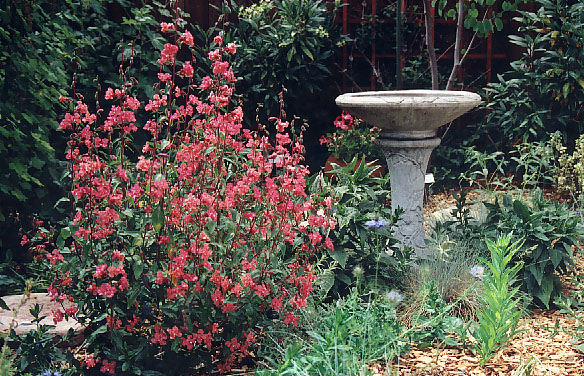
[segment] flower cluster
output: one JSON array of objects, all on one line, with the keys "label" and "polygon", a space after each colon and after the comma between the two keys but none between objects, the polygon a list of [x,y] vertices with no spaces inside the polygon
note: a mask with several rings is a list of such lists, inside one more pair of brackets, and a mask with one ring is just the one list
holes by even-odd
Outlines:
[{"label": "flower cluster", "polygon": [[[175,72],[180,49],[192,46],[192,35],[186,31],[181,33],[175,24],[161,23],[161,31],[176,34],[176,44],[167,43],[160,54],[157,93],[145,104],[131,94],[133,80],[127,79],[119,89],[108,88],[104,98],[113,102],[109,111],[101,116],[82,101],[73,102],[73,111],[65,116],[59,128],[71,133],[66,157],[69,161],[75,210],[72,221],[53,243],[48,232],[40,227],[35,239],[57,277],[48,289],[54,301],[73,302],[73,308],[54,311],[54,321],[74,316],[88,325],[89,329],[108,333],[108,343],[92,342],[90,350],[97,354],[85,360],[85,368],[100,367],[102,373],[114,374],[127,359],[125,354],[132,352],[146,358],[167,352],[188,353],[192,362],[214,364],[223,372],[228,371],[237,356],[246,356],[257,341],[258,324],[267,325],[278,315],[285,324],[298,325],[297,311],[305,307],[316,275],[309,261],[318,248],[334,248],[326,233],[337,224],[328,214],[332,200],[315,201],[305,193],[308,169],[303,163],[303,147],[292,132],[291,124],[283,119],[275,119],[275,138],[242,127],[242,107],[229,108],[236,79],[226,58],[236,52],[236,45],[224,43],[220,35],[214,38],[215,49],[209,53],[212,74],[194,83],[192,62],[183,63]],[[150,136],[137,155],[132,144],[134,135],[139,132]],[[151,118],[140,125],[136,113],[142,107]]]},{"label": "flower cluster", "polygon": [[376,127],[368,127],[358,119],[354,118],[349,114],[343,111],[341,115],[332,123],[336,126],[336,131],[322,136],[320,139],[320,145],[326,145],[330,153],[345,161],[349,161],[358,155],[371,156],[378,159],[382,157],[381,151],[375,142],[379,135],[381,130]]}]

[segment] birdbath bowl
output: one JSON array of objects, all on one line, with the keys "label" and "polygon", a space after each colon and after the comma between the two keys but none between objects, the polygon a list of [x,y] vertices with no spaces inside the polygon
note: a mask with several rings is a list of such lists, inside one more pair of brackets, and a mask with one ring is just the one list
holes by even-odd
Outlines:
[{"label": "birdbath bowl", "polygon": [[462,91],[418,90],[404,90],[402,91],[378,91],[344,94],[336,98],[337,105],[352,115],[382,130],[377,142],[382,148],[386,157],[391,181],[392,210],[394,211],[399,207],[404,211],[395,228],[395,236],[401,241],[402,245],[411,247],[416,258],[428,259],[433,257],[426,245],[423,224],[423,202],[425,175],[430,155],[433,149],[440,144],[440,139],[436,137],[437,129],[464,114],[479,104],[481,100],[480,96],[474,93]]}]

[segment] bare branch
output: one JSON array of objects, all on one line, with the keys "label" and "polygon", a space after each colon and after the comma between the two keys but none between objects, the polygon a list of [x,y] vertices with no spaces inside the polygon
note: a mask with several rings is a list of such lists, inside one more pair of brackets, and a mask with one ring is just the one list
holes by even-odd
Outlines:
[{"label": "bare branch", "polygon": [[[456,42],[454,54],[454,64],[447,85],[446,90],[452,90],[456,76],[459,70],[466,58],[477,36],[478,32],[479,31],[475,31],[473,35],[463,56],[460,58],[462,30],[460,32],[460,41],[459,38],[459,30],[462,26],[461,17],[461,13],[460,9],[462,5],[463,0],[459,0],[459,12],[457,24],[457,29]],[[485,21],[489,11],[491,7],[488,7],[485,11],[484,15],[481,22]]]},{"label": "bare branch", "polygon": [[433,36],[434,22],[433,16],[431,13],[432,6],[431,4],[431,0],[424,0],[425,21],[426,31],[426,43],[430,60],[431,71],[432,81],[432,90],[439,90],[438,74],[437,61],[436,57],[434,40]]}]

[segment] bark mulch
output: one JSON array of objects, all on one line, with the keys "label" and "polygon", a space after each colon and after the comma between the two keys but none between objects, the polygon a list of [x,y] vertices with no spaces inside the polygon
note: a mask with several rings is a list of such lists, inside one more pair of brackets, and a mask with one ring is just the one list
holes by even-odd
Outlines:
[{"label": "bark mulch", "polygon": [[[571,376],[584,375],[584,355],[573,348],[570,342],[572,337],[561,328],[568,330],[576,325],[575,320],[568,318],[557,310],[536,310],[528,317],[521,321],[520,326],[524,331],[512,339],[513,340],[483,367],[479,366],[479,358],[467,350],[461,347],[443,348],[428,348],[421,350],[414,348],[407,354],[400,358],[393,364],[377,363],[371,367],[374,376],[387,375],[414,376],[492,376],[496,375],[537,376],[544,375]],[[555,331],[557,321],[560,325]]]}]

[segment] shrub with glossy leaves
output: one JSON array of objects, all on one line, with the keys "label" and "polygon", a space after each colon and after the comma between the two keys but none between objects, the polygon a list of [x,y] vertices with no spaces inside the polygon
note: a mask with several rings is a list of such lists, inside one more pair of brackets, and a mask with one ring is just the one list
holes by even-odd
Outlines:
[{"label": "shrub with glossy leaves", "polygon": [[[210,54],[212,75],[193,82],[193,61],[179,62],[177,56],[192,49],[194,41],[190,31],[178,31],[183,22],[160,24],[170,41],[160,53],[156,92],[146,104],[133,97],[133,79],[127,74],[118,89],[108,88],[104,97],[112,104],[108,111],[91,109],[81,101],[73,102],[73,110],[60,122],[60,129],[71,133],[67,155],[70,165],[75,212],[73,221],[61,230],[54,244],[48,231],[41,228],[37,233],[38,247],[52,266],[56,279],[49,290],[54,300],[74,302],[71,308],[53,311],[55,323],[70,316],[87,325],[89,334],[85,345],[89,353],[81,365],[85,368],[111,374],[117,372],[137,374],[193,374],[191,367],[197,366],[227,371],[236,359],[247,356],[261,333],[261,327],[279,319],[290,325],[298,325],[297,311],[305,306],[315,275],[309,259],[319,247],[334,247],[326,234],[336,223],[326,215],[331,199],[316,202],[305,193],[305,180],[308,170],[303,164],[303,148],[294,135],[293,125],[281,119],[274,119],[276,133],[270,135],[242,128],[242,108],[229,106],[236,79],[225,57],[236,53],[236,46],[216,36]],[[136,155],[132,141],[136,132],[147,132],[151,137]],[[134,114],[143,107],[151,119],[139,125]]]},{"label": "shrub with glossy leaves", "polygon": [[581,1],[567,0],[537,0],[538,10],[534,12],[520,12],[521,16],[516,19],[522,23],[519,29],[522,34],[510,37],[511,41],[525,50],[523,57],[511,64],[512,70],[499,77],[499,82],[490,84],[486,90],[489,113],[481,130],[493,140],[498,150],[507,149],[521,141],[545,140],[550,132],[559,131],[570,139],[576,138],[584,129],[582,125],[582,110],[584,103],[584,66],[582,56],[582,45],[584,41],[584,5]]}]

